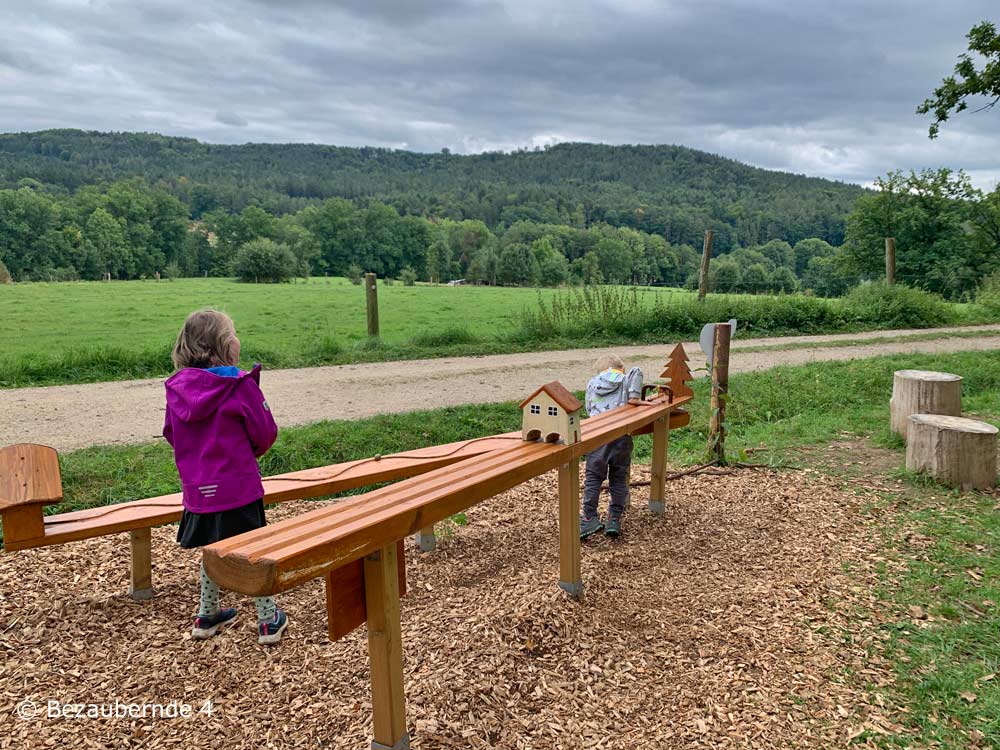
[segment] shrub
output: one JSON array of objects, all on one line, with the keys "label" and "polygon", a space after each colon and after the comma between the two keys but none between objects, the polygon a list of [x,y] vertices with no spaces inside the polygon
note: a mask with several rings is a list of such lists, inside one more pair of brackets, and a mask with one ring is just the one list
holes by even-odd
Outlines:
[{"label": "shrub", "polygon": [[242,245],[237,253],[234,263],[234,269],[237,276],[241,281],[259,283],[278,283],[290,280],[294,275],[298,266],[297,259],[287,245],[264,238],[253,240]]},{"label": "shrub", "polygon": [[395,282],[396,281],[392,278],[387,276],[382,281],[383,285],[386,286],[392,286]]},{"label": "shrub", "polygon": [[361,285],[363,278],[363,270],[357,263],[351,263],[346,270],[346,275],[352,284],[357,285]]},{"label": "shrub", "polygon": [[1000,271],[997,271],[982,280],[977,290],[975,299],[976,303],[984,307],[991,312],[996,313],[1000,313]]},{"label": "shrub", "polygon": [[417,280],[417,274],[411,267],[407,266],[402,269],[399,274],[399,278],[405,286],[414,286]]},{"label": "shrub", "polygon": [[9,271],[1,259],[0,262],[0,284],[9,284],[13,283],[13,279]]},{"label": "shrub", "polygon": [[539,297],[537,307],[523,311],[510,339],[520,342],[536,342],[556,339],[593,340],[665,341],[697,338],[703,324],[737,318],[740,330],[749,335],[828,332],[863,329],[905,327],[922,328],[956,323],[956,313],[937,295],[900,286],[888,288],[882,282],[856,289],[845,299],[826,299],[796,294],[777,296],[724,295],[711,294],[701,303],[692,295],[659,295],[651,302],[644,302],[636,290],[609,286],[573,288],[545,299]]},{"label": "shrub", "polygon": [[181,277],[182,271],[179,265],[175,260],[165,267],[163,272],[162,277],[168,280],[173,280]]},{"label": "shrub", "polygon": [[852,320],[865,325],[877,325],[890,328],[920,328],[946,325],[952,321],[954,314],[941,297],[932,293],[898,284],[889,287],[883,280],[859,285],[849,292],[843,300],[846,315]]}]

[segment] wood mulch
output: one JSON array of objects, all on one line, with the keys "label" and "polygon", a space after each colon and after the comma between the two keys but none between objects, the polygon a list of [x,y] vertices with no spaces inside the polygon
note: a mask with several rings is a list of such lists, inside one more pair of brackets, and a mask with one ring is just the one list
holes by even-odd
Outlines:
[{"label": "wood mulch", "polygon": [[[732,476],[683,478],[670,483],[666,516],[657,519],[645,511],[648,489],[635,489],[622,540],[588,540],[583,550],[584,600],[572,602],[559,591],[555,475],[546,475],[468,511],[468,525],[442,528],[437,552],[422,555],[408,542],[409,593],[402,614],[408,720],[414,748],[826,748],[869,743],[872,735],[900,730],[886,692],[892,674],[877,656],[874,585],[883,522],[864,497],[815,472],[742,471]],[[136,603],[127,597],[128,547],[126,535],[1,556],[0,582],[0,748],[367,747],[371,729],[368,665],[364,628],[336,644],[326,641],[323,586],[319,580],[279,597],[292,622],[282,645],[268,650],[257,645],[252,601],[228,597],[241,608],[239,626],[204,643],[190,640],[189,630],[197,602],[197,555],[175,547],[175,526],[153,530],[155,600]],[[16,719],[15,707],[27,699],[44,712],[47,703],[188,702],[197,710],[211,699],[213,714],[174,719]],[[294,503],[269,511],[271,521],[315,507],[315,503]],[[648,479],[647,467],[636,467],[634,479]]]}]

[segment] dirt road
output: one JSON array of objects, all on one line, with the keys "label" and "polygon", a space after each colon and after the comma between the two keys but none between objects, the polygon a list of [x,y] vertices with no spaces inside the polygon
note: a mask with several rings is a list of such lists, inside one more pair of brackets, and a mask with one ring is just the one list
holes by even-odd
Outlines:
[{"label": "dirt road", "polygon": [[[607,349],[572,350],[280,370],[262,373],[262,386],[278,423],[285,426],[331,419],[355,419],[374,415],[472,403],[498,402],[519,399],[539,384],[556,378],[572,389],[584,388],[593,360]],[[164,411],[162,380],[144,380],[6,390],[0,390],[0,446],[22,442],[44,443],[65,452],[92,445],[138,443],[159,437]],[[785,338],[737,339],[733,345],[730,372],[757,371],[776,365],[860,358],[886,354],[919,352],[936,353],[1000,348],[1000,325],[961,328],[887,331],[869,333]],[[651,377],[658,376],[671,345],[616,347],[615,351],[630,365],[638,365]],[[692,369],[704,366],[704,357],[696,343],[685,343]],[[899,341],[900,336],[940,333],[942,338],[919,341]],[[967,338],[947,336],[952,331],[980,331],[982,336]],[[764,351],[740,351],[763,346],[778,347]],[[865,341],[859,345],[843,346],[844,341]]]}]

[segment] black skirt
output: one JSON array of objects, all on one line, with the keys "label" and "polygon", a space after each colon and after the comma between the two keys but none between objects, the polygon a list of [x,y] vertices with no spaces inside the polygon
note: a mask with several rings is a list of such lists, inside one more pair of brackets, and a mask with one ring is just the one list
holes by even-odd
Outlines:
[{"label": "black skirt", "polygon": [[249,531],[260,528],[266,525],[263,499],[262,498],[241,507],[219,512],[199,514],[184,510],[181,518],[177,536],[177,541],[182,548],[189,549],[198,548]]}]

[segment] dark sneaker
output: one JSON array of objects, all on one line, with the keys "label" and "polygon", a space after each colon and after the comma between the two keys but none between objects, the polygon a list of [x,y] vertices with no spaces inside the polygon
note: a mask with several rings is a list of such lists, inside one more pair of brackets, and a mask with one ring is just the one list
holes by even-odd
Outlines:
[{"label": "dark sneaker", "polygon": [[605,527],[599,516],[596,515],[589,518],[581,515],[580,522],[580,536],[581,540],[585,539],[590,536],[601,531]]},{"label": "dark sneaker", "polygon": [[277,608],[273,620],[262,622],[258,625],[259,631],[258,644],[269,645],[278,643],[281,639],[282,635],[288,624],[287,616],[284,610]]},{"label": "dark sneaker", "polygon": [[214,636],[227,627],[234,623],[237,615],[237,610],[234,608],[222,609],[213,616],[197,616],[192,631],[192,636],[194,639],[203,640]]},{"label": "dark sneaker", "polygon": [[621,532],[621,522],[620,518],[609,517],[605,525],[605,536],[612,538],[616,538],[620,536]]}]

